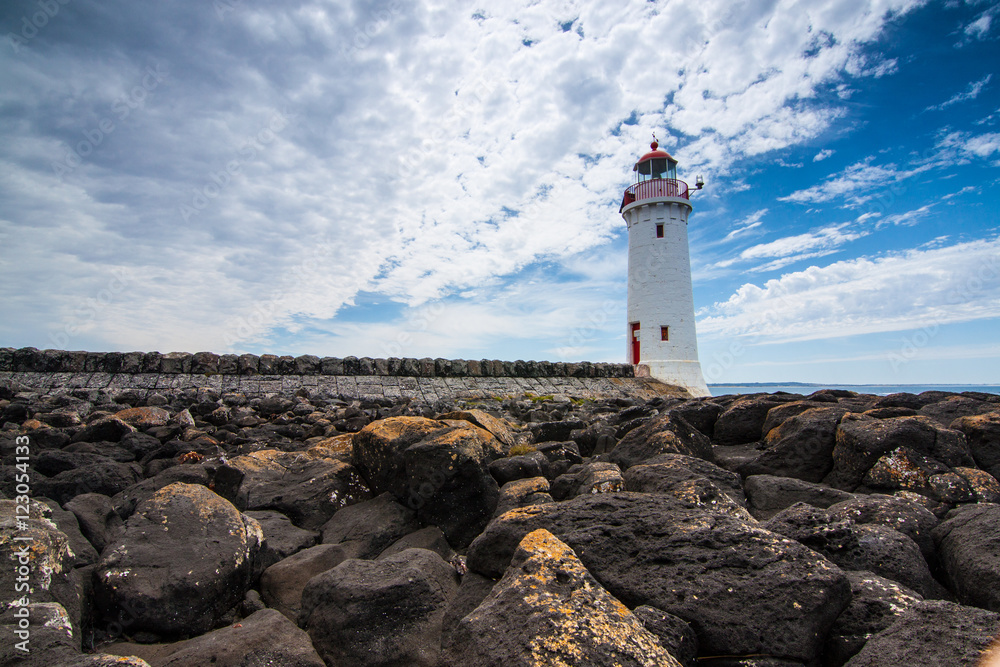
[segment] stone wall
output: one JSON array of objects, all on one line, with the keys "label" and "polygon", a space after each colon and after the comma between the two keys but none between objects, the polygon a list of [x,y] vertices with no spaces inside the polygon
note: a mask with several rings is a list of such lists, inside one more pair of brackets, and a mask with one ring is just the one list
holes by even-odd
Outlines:
[{"label": "stone wall", "polygon": [[206,388],[222,394],[232,392],[254,397],[294,393],[304,388],[312,396],[325,396],[352,400],[411,399],[429,402],[517,397],[531,393],[536,396],[563,395],[580,399],[622,398],[648,400],[657,396],[687,396],[686,390],[645,377],[636,377],[632,365],[615,364],[520,361],[421,359],[321,358],[310,355],[296,357],[268,355],[218,355],[211,353],[98,353],[49,350],[0,348],[0,381],[10,381],[29,391],[45,394],[98,390],[113,395],[128,391],[145,397],[158,392]]},{"label": "stone wall", "polygon": [[264,375],[329,376],[380,376],[426,378],[490,377],[495,378],[626,378],[635,376],[632,365],[583,362],[574,363],[534,361],[465,360],[398,358],[381,359],[364,357],[322,358],[313,355],[291,356],[199,353],[119,352],[100,353],[79,351],[41,350],[30,348],[0,348],[0,372],[35,373],[78,373],[252,376]]}]

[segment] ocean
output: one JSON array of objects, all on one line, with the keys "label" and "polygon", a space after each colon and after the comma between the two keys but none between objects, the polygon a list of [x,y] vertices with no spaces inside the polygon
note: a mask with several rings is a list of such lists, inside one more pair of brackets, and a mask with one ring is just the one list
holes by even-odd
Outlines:
[{"label": "ocean", "polygon": [[842,389],[866,394],[885,395],[896,393],[908,393],[917,394],[927,391],[942,391],[958,393],[969,391],[996,394],[1000,394],[1000,385],[914,385],[910,384],[894,385],[871,384],[866,385],[813,384],[809,383],[749,383],[745,384],[708,384],[709,390],[713,396],[741,394],[785,392],[807,395],[821,389]]}]

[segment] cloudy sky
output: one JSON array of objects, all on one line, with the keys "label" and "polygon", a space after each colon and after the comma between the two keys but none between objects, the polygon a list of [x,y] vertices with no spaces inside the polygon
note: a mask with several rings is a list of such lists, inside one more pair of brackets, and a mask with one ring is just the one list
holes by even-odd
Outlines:
[{"label": "cloudy sky", "polygon": [[626,230],[617,210],[633,164],[655,134],[679,161],[682,180],[702,174],[709,185],[695,197],[689,230],[701,360],[709,382],[756,381],[995,383],[1000,379],[1000,78],[1000,6],[990,0],[621,0],[494,0],[483,4],[430,0],[176,1],[6,0],[0,14],[0,345],[68,349],[244,352],[290,354],[625,361]]}]

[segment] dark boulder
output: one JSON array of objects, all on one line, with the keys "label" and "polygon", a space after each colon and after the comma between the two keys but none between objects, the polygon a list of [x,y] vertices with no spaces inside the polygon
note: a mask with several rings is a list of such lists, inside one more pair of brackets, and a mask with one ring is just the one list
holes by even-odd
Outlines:
[{"label": "dark boulder", "polygon": [[300,452],[285,452],[268,448],[230,459],[216,471],[214,483],[218,493],[229,500],[240,510],[276,510],[288,516],[297,527],[316,531],[340,509],[371,497],[369,489],[354,467],[339,460],[327,458],[325,449]]},{"label": "dark boulder", "polygon": [[175,483],[160,490],[139,505],[134,515],[127,521],[122,537],[105,551],[94,576],[94,595],[98,605],[108,620],[127,621],[131,631],[142,630],[165,635],[200,634],[211,630],[227,612],[242,600],[250,584],[263,535],[257,522],[242,514],[228,502],[203,486]]},{"label": "dark boulder", "polygon": [[668,494],[699,508],[714,512],[721,512],[752,522],[753,518],[745,508],[746,502],[736,474],[722,469],[706,461],[687,456],[666,454],[650,459],[627,470],[624,478],[626,489],[632,492]]},{"label": "dark boulder", "polygon": [[95,461],[77,468],[65,471],[37,483],[35,487],[37,494],[54,499],[61,504],[65,504],[76,496],[85,493],[98,493],[109,496],[113,496],[139,482],[142,477],[141,467],[134,463],[120,463],[107,459]]},{"label": "dark boulder", "polygon": [[72,442],[119,442],[125,435],[136,432],[135,428],[117,418],[108,416],[89,423],[72,437]]},{"label": "dark boulder", "polygon": [[626,474],[626,483],[634,485],[629,491],[648,492],[664,492],[678,483],[701,479],[706,479],[732,498],[737,504],[745,506],[746,500],[739,475],[700,458],[678,454],[661,454],[629,469]]},{"label": "dark boulder", "polygon": [[309,634],[315,648],[327,664],[360,667],[380,665],[411,665],[415,667],[436,667],[440,656],[442,621],[448,603],[458,590],[459,578],[454,568],[432,552],[420,549],[411,549],[384,560],[347,560],[310,580],[302,593],[302,607],[299,623]]},{"label": "dark boulder", "polygon": [[496,439],[503,444],[506,449],[516,445],[516,437],[515,427],[505,419],[494,417],[485,411],[477,409],[462,410],[438,415],[437,420],[465,420],[493,434]]},{"label": "dark boulder", "polygon": [[927,405],[919,409],[918,413],[930,418],[944,427],[949,427],[956,419],[988,413],[997,409],[996,404],[971,398],[967,396],[957,395],[951,395],[944,399]]},{"label": "dark boulder", "polygon": [[669,413],[678,415],[711,440],[714,434],[715,423],[723,410],[722,406],[714,402],[702,399],[693,399],[669,408]]},{"label": "dark boulder", "polygon": [[977,466],[989,472],[995,476],[1000,472],[1000,412],[996,411],[985,414],[958,418],[951,424],[951,428],[958,430],[965,434],[973,457]]},{"label": "dark boulder", "polygon": [[359,544],[349,542],[340,544],[322,544],[304,549],[268,567],[261,576],[259,586],[261,597],[268,607],[275,609],[294,621],[298,620],[301,609],[302,592],[310,579],[329,570],[350,558],[356,558],[359,550]]},{"label": "dark boulder", "polygon": [[1000,511],[1000,504],[981,504],[961,507],[949,513],[948,518],[934,529],[933,534],[946,578],[961,602],[993,611],[1000,611]]},{"label": "dark boulder", "polygon": [[549,466],[549,461],[543,453],[536,451],[497,459],[491,462],[488,467],[490,472],[499,485],[503,485],[511,481],[520,479],[544,476],[544,472]]},{"label": "dark boulder", "polygon": [[444,560],[450,562],[458,555],[451,547],[440,528],[436,526],[428,526],[404,536],[389,546],[378,555],[376,559],[383,560],[409,549],[422,549],[431,551],[438,554]]},{"label": "dark boulder", "polygon": [[634,465],[661,454],[681,454],[713,461],[712,444],[708,438],[678,415],[667,414],[654,418],[646,424],[628,433],[611,452],[602,458],[618,465],[623,471]]},{"label": "dark boulder", "polygon": [[853,494],[823,485],[792,478],[767,475],[754,475],[746,478],[744,487],[748,503],[748,508],[753,516],[759,520],[767,520],[779,512],[799,502],[803,502],[814,507],[826,508],[834,504],[853,498]]},{"label": "dark boulder", "polygon": [[889,527],[909,537],[917,544],[928,563],[935,563],[935,548],[932,532],[939,522],[936,516],[924,506],[904,497],[878,494],[856,496],[829,506],[829,513],[833,520],[850,520],[857,524],[876,524]]},{"label": "dark boulder", "polygon": [[866,571],[846,571],[851,584],[852,600],[834,624],[827,639],[824,654],[826,664],[842,665],[862,648],[871,636],[884,630],[895,622],[899,616],[924,599],[919,594],[897,583]]},{"label": "dark boulder", "polygon": [[[764,448],[761,454],[751,461],[740,466],[738,470],[742,476],[765,474],[795,478],[810,482],[821,482],[833,467],[833,455],[837,425],[846,411],[842,408],[812,407],[786,419],[778,426],[770,430],[764,438]],[[789,404],[772,410],[779,410],[801,404]]]},{"label": "dark boulder", "polygon": [[333,516],[321,529],[323,544],[353,543],[357,552],[353,557],[368,559],[374,558],[386,548],[402,537],[420,528],[415,511],[398,503],[391,493],[386,492],[377,497],[345,508]]},{"label": "dark boulder", "polygon": [[[30,603],[57,603],[62,606],[65,622],[73,628],[74,644],[78,649],[81,630],[82,606],[80,583],[74,568],[76,560],[67,537],[53,521],[51,508],[38,500],[27,500],[27,517],[20,508],[26,506],[13,500],[0,500],[0,560],[4,565],[0,570],[0,612],[7,612],[13,605],[14,601]],[[7,634],[4,644],[13,644],[13,634]],[[18,623],[12,617],[9,622]]]},{"label": "dark boulder", "polygon": [[941,597],[946,591],[933,579],[928,566],[915,542],[905,535],[881,524],[856,524],[849,520],[838,520],[828,511],[801,503],[780,512],[765,523],[765,528],[795,540],[819,553],[846,570],[868,570],[915,590],[925,597]]},{"label": "dark boulder", "polygon": [[243,667],[271,665],[286,667],[325,667],[324,663],[310,643],[308,635],[280,613],[272,609],[262,609],[236,623],[192,639],[164,645],[117,644],[108,647],[107,651],[122,655],[131,654],[145,657],[153,665],[160,667]]},{"label": "dark boulder", "polygon": [[837,488],[852,491],[861,483],[865,475],[881,457],[900,447],[905,447],[920,455],[933,458],[949,466],[967,465],[973,461],[963,433],[944,428],[926,417],[901,417],[881,420],[851,412],[843,417],[836,431],[836,444],[833,451],[833,469],[824,481]]},{"label": "dark boulder", "polygon": [[571,435],[571,439],[577,443],[581,455],[585,457],[596,456],[613,450],[618,441],[615,428],[606,422],[601,421],[591,424],[584,429],[574,430]]},{"label": "dark boulder", "polygon": [[442,663],[449,666],[478,665],[485,667],[529,667],[540,664],[603,667],[681,667],[678,663],[630,611],[601,587],[569,547],[545,530],[534,530],[521,540],[503,577],[492,589],[480,605],[460,620],[449,636]]},{"label": "dark boulder", "polygon": [[548,422],[532,423],[528,425],[528,430],[531,434],[532,438],[532,442],[539,443],[551,441],[565,441],[570,439],[574,430],[582,429],[586,428],[587,424],[581,421],[575,420],[566,420],[564,421],[552,421]]},{"label": "dark boulder", "polygon": [[596,461],[574,466],[566,473],[556,478],[551,484],[550,493],[555,500],[563,500],[581,495],[625,491],[625,483],[621,471],[616,464]]},{"label": "dark boulder", "polygon": [[109,544],[117,540],[125,525],[115,510],[110,498],[104,494],[88,493],[78,495],[64,505],[65,509],[72,512],[76,516],[82,533],[99,553]]},{"label": "dark boulder", "polygon": [[966,481],[975,502],[986,503],[1000,503],[1000,482],[992,475],[985,471],[973,468],[955,467],[952,472],[962,477]]},{"label": "dark boulder", "polygon": [[542,477],[526,478],[505,483],[500,489],[497,507],[493,516],[498,516],[510,510],[535,504],[549,503],[556,502],[550,493],[550,484],[546,478]]},{"label": "dark boulder", "polygon": [[271,565],[304,549],[314,546],[319,540],[320,536],[319,532],[297,528],[287,516],[276,511],[270,510],[251,510],[244,513],[249,517],[257,521],[261,528],[264,538],[258,557],[258,568],[262,571]]},{"label": "dark boulder", "polygon": [[739,398],[720,414],[715,424],[713,441],[719,445],[727,446],[745,444],[760,440],[763,436],[763,428],[770,410],[783,404],[800,400],[800,396],[786,395],[767,395],[765,396],[752,396]]},{"label": "dark boulder", "polygon": [[74,567],[82,567],[96,563],[99,558],[98,552],[81,531],[79,522],[73,512],[61,508],[55,501],[43,498],[37,499],[50,507],[50,517],[60,531],[67,536],[69,546],[75,557]]},{"label": "dark boulder", "polygon": [[656,636],[661,646],[684,667],[693,667],[697,664],[698,642],[696,633],[687,622],[676,616],[650,606],[643,605],[635,608],[633,612],[646,629]]},{"label": "dark boulder", "polygon": [[513,510],[494,520],[469,548],[468,568],[489,577],[502,576],[520,540],[533,529],[546,528],[573,549],[586,567],[609,592],[630,607],[649,605],[685,619],[697,630],[703,654],[742,655],[760,653],[809,660],[816,658],[827,630],[849,601],[849,584],[840,569],[810,549],[730,515],[709,512],[665,494],[619,493],[582,496],[568,501]]},{"label": "dark boulder", "polygon": [[143,480],[127,488],[111,498],[112,504],[119,516],[123,519],[127,519],[133,514],[140,503],[148,499],[161,489],[174,483],[195,484],[207,487],[212,483],[212,476],[204,466],[198,465],[178,465],[166,469],[152,477]]},{"label": "dark boulder", "polygon": [[418,519],[423,523],[440,527],[451,544],[458,548],[464,548],[479,534],[491,518],[499,500],[499,486],[489,471],[489,464],[501,455],[499,443],[490,433],[467,422],[450,422],[455,425],[441,430],[406,448],[402,453],[406,485],[401,500],[416,511]]},{"label": "dark boulder", "polygon": [[944,601],[927,601],[912,605],[890,626],[868,640],[864,647],[847,663],[847,667],[884,667],[945,665],[952,667],[984,665],[979,659],[1000,631],[1000,614]]}]

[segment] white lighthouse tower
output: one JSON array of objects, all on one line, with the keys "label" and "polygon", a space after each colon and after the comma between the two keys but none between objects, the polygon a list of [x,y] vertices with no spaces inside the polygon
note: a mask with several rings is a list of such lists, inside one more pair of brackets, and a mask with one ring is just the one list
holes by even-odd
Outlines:
[{"label": "white lighthouse tower", "polygon": [[[692,210],[687,183],[677,180],[676,168],[678,163],[666,151],[659,149],[655,136],[649,150],[634,165],[635,181],[625,192],[620,211],[628,227],[627,361],[636,366],[637,375],[648,375],[669,384],[685,387],[694,396],[710,396],[698,359],[687,229],[688,217]],[[699,176],[696,186],[699,190],[703,184]]]}]

